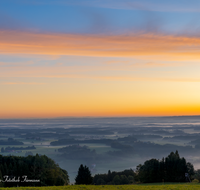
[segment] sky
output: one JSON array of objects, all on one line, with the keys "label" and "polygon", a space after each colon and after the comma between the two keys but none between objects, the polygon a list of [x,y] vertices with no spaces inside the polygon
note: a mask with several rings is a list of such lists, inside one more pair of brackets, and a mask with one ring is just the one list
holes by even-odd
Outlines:
[{"label": "sky", "polygon": [[165,1],[155,0],[29,0],[0,0],[0,118],[84,117],[155,116],[200,115],[200,4],[199,0],[171,0]]}]

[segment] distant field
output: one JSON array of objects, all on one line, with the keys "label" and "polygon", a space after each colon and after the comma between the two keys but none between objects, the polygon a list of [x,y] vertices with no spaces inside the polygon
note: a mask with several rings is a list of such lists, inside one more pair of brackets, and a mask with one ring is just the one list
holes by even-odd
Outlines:
[{"label": "distant field", "polygon": [[100,189],[107,190],[199,190],[200,188],[200,184],[189,184],[184,183],[182,184],[151,184],[133,185],[116,185],[118,186],[110,185],[103,185],[97,186],[87,185],[89,186],[84,185],[76,186],[77,185],[70,186],[66,186],[54,187],[56,186],[48,187],[23,187],[5,188],[0,188],[0,189],[5,190],[102,190]]}]

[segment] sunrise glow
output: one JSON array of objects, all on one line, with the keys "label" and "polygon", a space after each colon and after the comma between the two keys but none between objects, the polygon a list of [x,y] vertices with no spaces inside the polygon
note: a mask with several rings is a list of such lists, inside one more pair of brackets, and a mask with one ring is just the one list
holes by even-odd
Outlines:
[{"label": "sunrise glow", "polygon": [[[67,1],[52,1],[48,5],[48,1],[43,0],[40,4],[33,1],[26,3],[22,1],[14,1],[15,11],[7,1],[2,1],[0,9],[4,11],[0,16],[5,21],[0,21],[0,118],[61,117],[75,117],[146,116],[200,115],[200,49],[199,24],[194,18],[198,12],[195,0],[190,6],[178,2],[169,1],[167,7],[165,3],[152,0],[148,1],[149,10],[145,9],[147,1],[141,1],[141,6],[127,6],[128,1],[115,1],[92,3],[82,3],[78,0],[74,4]],[[53,9],[55,14],[50,14]],[[33,13],[37,12],[37,16]]]}]

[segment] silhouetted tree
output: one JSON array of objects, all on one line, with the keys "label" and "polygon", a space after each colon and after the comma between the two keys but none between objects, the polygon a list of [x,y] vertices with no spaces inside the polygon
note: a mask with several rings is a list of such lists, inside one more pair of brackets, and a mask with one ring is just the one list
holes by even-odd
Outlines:
[{"label": "silhouetted tree", "polygon": [[152,159],[147,161],[139,168],[139,172],[138,177],[140,181],[145,183],[149,182],[147,183],[155,182],[159,182],[161,181],[160,168],[160,164],[158,160],[156,159]]},{"label": "silhouetted tree", "polygon": [[172,152],[165,158],[165,161],[166,181],[172,182],[176,182],[185,181],[185,173],[187,173],[187,166],[185,158],[180,158],[178,151],[174,152],[176,153]]},{"label": "silhouetted tree", "polygon": [[87,166],[83,166],[82,163],[79,168],[78,173],[75,179],[75,184],[86,184],[84,185],[92,184],[93,179],[91,175],[91,173],[88,167]]}]

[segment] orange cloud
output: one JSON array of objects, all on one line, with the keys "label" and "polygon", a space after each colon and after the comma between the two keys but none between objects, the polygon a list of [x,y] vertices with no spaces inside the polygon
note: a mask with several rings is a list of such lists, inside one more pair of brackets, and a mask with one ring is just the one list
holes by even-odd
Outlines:
[{"label": "orange cloud", "polygon": [[[94,71],[98,71],[98,72],[107,70],[114,71],[115,71],[115,69],[119,70],[123,70],[123,68],[119,67],[112,70],[113,68],[112,67],[98,66],[89,67],[87,66],[59,66],[54,66],[46,67],[42,66],[28,67],[22,66],[6,67],[2,67],[0,70],[0,78],[55,78],[60,78],[83,79],[91,79],[105,81],[160,81],[167,82],[165,81],[172,82],[200,82],[200,78],[198,77],[193,76],[185,77],[172,77],[174,76],[169,77],[165,75],[163,76],[143,76],[137,75],[133,76],[129,74],[122,74],[112,73],[112,75],[104,74],[100,73],[96,74],[93,74]],[[45,83],[37,83],[33,82],[29,83],[25,82],[2,82],[4,83],[0,83],[0,84],[7,85],[23,85],[21,84],[28,85],[34,85],[47,84]],[[127,70],[131,68],[132,67],[128,67]]]},{"label": "orange cloud", "polygon": [[178,36],[155,34],[144,34],[116,35],[85,35],[63,34],[55,34],[33,33],[24,32],[16,31],[0,31],[0,54],[22,54],[45,55],[64,55],[87,56],[94,56],[117,57],[140,57],[149,56],[153,59],[163,59],[163,56],[167,60],[173,60],[177,59],[182,60],[190,59],[195,60],[200,60],[200,37]]}]

